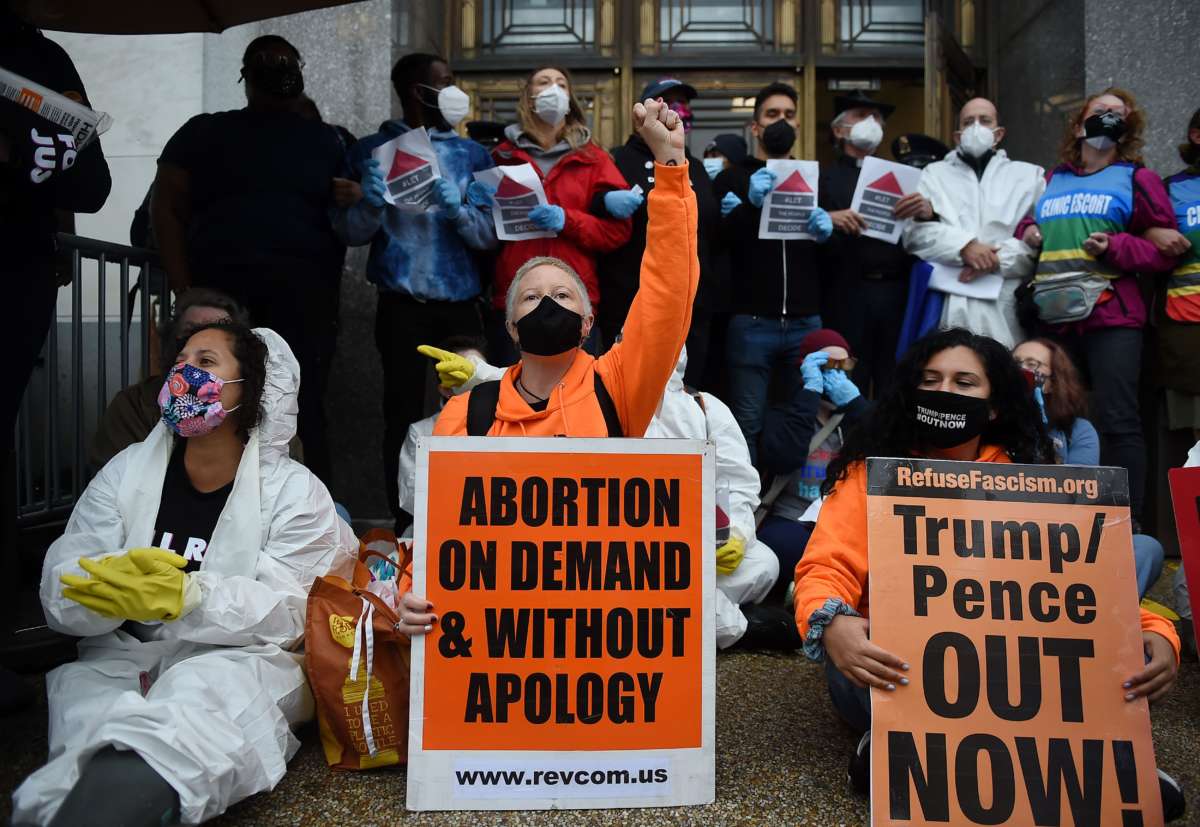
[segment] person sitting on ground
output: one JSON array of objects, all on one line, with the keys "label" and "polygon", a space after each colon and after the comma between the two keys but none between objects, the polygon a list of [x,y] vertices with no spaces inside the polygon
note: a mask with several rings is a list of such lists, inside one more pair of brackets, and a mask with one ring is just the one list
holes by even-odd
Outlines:
[{"label": "person sitting on ground", "polygon": [[[960,329],[949,329],[917,341],[898,365],[892,386],[854,430],[830,466],[822,489],[827,498],[804,556],[796,567],[795,617],[808,658],[824,663],[830,695],[838,715],[863,736],[851,762],[851,781],[865,794],[868,782],[871,707],[869,687],[883,692],[906,691],[905,660],[872,644],[869,635],[866,463],[867,457],[901,457],[1001,463],[1054,463],[1053,447],[1021,371],[1001,343]],[[1147,659],[1145,668],[1133,676],[1113,676],[1128,701],[1143,697],[1153,701],[1165,696],[1176,678],[1179,641],[1171,622],[1142,609],[1141,625]],[[944,417],[917,418],[918,408],[962,416],[966,426],[948,435],[936,425]]]},{"label": "person sitting on ground", "polygon": [[[144,440],[161,418],[157,397],[163,385],[164,375],[155,374],[118,392],[108,404],[92,441],[88,457],[91,467],[97,471],[128,446]],[[233,321],[244,325],[248,324],[248,316],[236,301],[220,291],[204,288],[192,288],[182,293],[177,300],[171,322],[160,330],[163,366],[173,366],[180,347],[193,330],[205,324],[220,321]]]},{"label": "person sitting on ground", "polygon": [[[1087,390],[1070,356],[1060,345],[1049,339],[1038,338],[1023,342],[1014,349],[1013,355],[1018,365],[1032,377],[1035,397],[1055,448],[1058,461],[1065,465],[1100,466],[1100,441],[1096,430],[1087,419]],[[1143,597],[1160,576],[1164,560],[1164,548],[1153,536],[1135,532],[1133,536],[1133,551],[1139,598]]]},{"label": "person sitting on ground", "polygon": [[313,700],[296,650],[304,634],[307,593],[315,577],[328,573],[350,578],[358,544],[318,477],[287,457],[287,444],[296,428],[299,365],[285,341],[273,331],[224,322],[200,326],[188,339],[160,392],[161,420],[146,440],[122,451],[95,476],[74,509],[63,535],[47,550],[39,593],[50,628],[80,638],[79,659],[47,674],[51,762],[28,777],[12,796],[15,823],[156,825],[209,820],[243,798],[276,787],[300,744],[290,730],[313,717]]},{"label": "person sitting on ground", "polygon": [[768,512],[759,527],[759,536],[778,556],[781,575],[772,591],[770,602],[783,602],[816,521],[821,505],[820,489],[825,479],[827,467],[844,443],[843,432],[858,421],[867,410],[868,404],[850,378],[855,362],[848,343],[838,332],[823,328],[811,333],[801,342],[799,371],[803,380],[786,403],[769,408],[760,444],[761,469],[774,475],[762,501]]}]

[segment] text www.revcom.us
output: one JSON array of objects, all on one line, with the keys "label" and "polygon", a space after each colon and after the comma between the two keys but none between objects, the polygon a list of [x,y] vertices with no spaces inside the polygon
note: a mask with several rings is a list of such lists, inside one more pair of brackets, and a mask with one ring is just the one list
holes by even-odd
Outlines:
[{"label": "text www.revcom.us", "polygon": [[667,784],[669,777],[667,768],[640,768],[635,770],[622,769],[594,770],[455,770],[458,786],[492,786],[508,788],[522,786],[577,786],[598,785],[610,786],[634,784]]}]

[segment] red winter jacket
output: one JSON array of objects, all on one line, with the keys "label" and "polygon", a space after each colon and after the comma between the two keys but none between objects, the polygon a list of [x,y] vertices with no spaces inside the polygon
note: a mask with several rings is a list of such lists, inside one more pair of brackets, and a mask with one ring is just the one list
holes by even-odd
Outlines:
[{"label": "red winter jacket", "polygon": [[594,144],[588,143],[562,157],[544,178],[530,155],[508,139],[496,146],[492,153],[497,165],[531,164],[541,177],[548,201],[563,208],[565,212],[565,226],[556,237],[503,242],[497,261],[493,305],[499,309],[504,309],[506,293],[518,268],[532,257],[549,256],[560,258],[574,268],[585,284],[594,307],[599,305],[600,293],[596,270],[596,255],[618,249],[630,240],[631,220],[597,216],[592,211],[593,204],[602,209],[599,196],[608,191],[628,189],[628,185],[608,154]]}]

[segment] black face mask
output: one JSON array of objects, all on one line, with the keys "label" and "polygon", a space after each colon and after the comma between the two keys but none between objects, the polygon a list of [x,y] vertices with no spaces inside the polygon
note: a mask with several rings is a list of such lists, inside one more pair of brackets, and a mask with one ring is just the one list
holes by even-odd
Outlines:
[{"label": "black face mask", "polygon": [[582,338],[582,316],[560,304],[549,296],[544,296],[536,308],[516,322],[521,352],[542,356],[554,356],[571,350],[579,346]]},{"label": "black face mask", "polygon": [[304,91],[304,81],[301,69],[296,65],[288,63],[256,64],[244,69],[244,74],[255,87],[265,93],[281,99],[291,99],[299,96]]},{"label": "black face mask", "polygon": [[795,129],[786,120],[779,120],[767,127],[761,134],[761,143],[766,153],[770,156],[785,156],[789,154],[796,139]]},{"label": "black face mask", "polygon": [[1120,114],[1110,111],[1105,111],[1090,116],[1084,122],[1085,138],[1107,137],[1115,143],[1125,134],[1127,126],[1125,120]]},{"label": "black face mask", "polygon": [[913,413],[922,445],[940,449],[947,449],[966,443],[982,434],[991,418],[989,400],[950,392],[926,390],[918,388],[915,392],[915,409]]}]

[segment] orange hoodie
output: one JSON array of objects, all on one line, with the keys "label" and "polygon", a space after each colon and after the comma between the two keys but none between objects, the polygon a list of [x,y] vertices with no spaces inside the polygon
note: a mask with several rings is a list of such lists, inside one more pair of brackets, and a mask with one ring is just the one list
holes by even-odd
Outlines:
[{"label": "orange hoodie", "polygon": [[[597,359],[578,349],[573,363],[551,395],[545,411],[534,411],[515,389],[514,380],[520,375],[521,363],[509,368],[502,379],[495,420],[489,436],[549,436],[606,437],[609,432],[595,394],[593,374],[598,373],[614,403],[626,436],[641,437],[653,416],[675,366],[688,331],[699,275],[697,251],[697,202],[689,180],[687,166],[655,166],[655,185],[648,195],[648,221],[646,247],[641,266],[640,285],[625,322],[623,340]],[[469,394],[465,394],[452,398],[443,409],[435,425],[435,436],[465,435]]]},{"label": "orange hoodie", "polygon": [[[809,617],[830,598],[839,598],[865,617],[869,617],[866,469],[864,462],[850,467],[847,477],[839,482],[822,506],[819,519],[795,572],[795,617],[801,636],[806,637],[809,630]],[[1172,644],[1178,660],[1180,643],[1172,622],[1141,608],[1141,629],[1161,634]],[[982,446],[977,462],[1009,463],[1010,459],[1002,448],[994,446]]]}]

